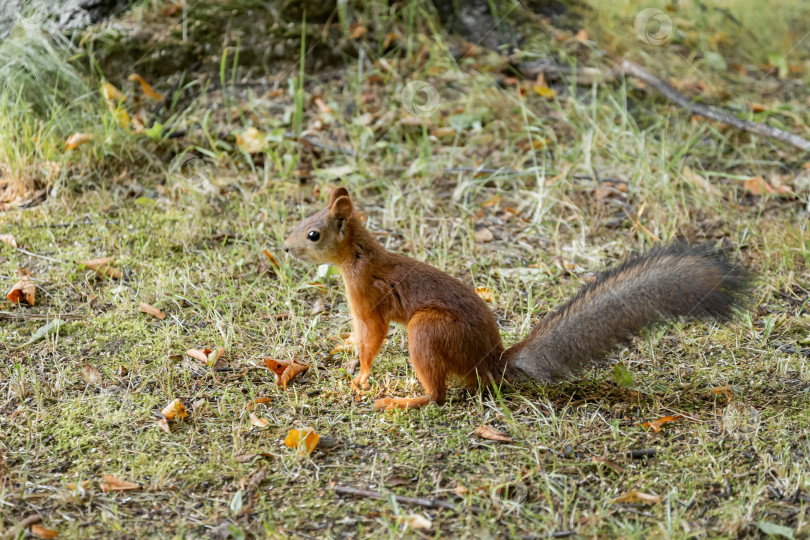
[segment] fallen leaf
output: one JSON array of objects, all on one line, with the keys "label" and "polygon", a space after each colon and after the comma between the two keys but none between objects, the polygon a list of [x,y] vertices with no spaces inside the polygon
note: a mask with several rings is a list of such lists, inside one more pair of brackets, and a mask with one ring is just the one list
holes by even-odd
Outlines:
[{"label": "fallen leaf", "polygon": [[18,242],[17,244],[16,240],[12,234],[0,234],[0,242],[4,243],[14,248],[18,248]]},{"label": "fallen leaf", "polygon": [[45,325],[39,328],[27,342],[21,345],[15,347],[11,347],[11,350],[15,350],[23,348],[34,343],[39,340],[44,338],[49,334],[58,332],[58,331],[65,322],[60,319],[54,319]]},{"label": "fallen leaf", "polygon": [[224,348],[219,348],[214,351],[208,348],[201,349],[203,350],[194,349],[190,349],[185,352],[185,354],[209,366],[215,366],[220,359],[224,354]]},{"label": "fallen leaf", "polygon": [[115,262],[115,257],[106,257],[78,262],[77,264],[85,267],[96,272],[100,276],[107,276],[113,279],[119,279],[121,276],[121,271],[113,266]]},{"label": "fallen leaf", "polygon": [[747,180],[743,183],[743,188],[751,194],[761,196],[765,194],[791,194],[792,192],[788,186],[783,184],[775,185],[766,181],[761,175]]},{"label": "fallen leaf", "polygon": [[73,150],[95,138],[95,134],[82,133],[76,132],[71,135],[68,139],[65,144],[67,150]]},{"label": "fallen leaf", "polygon": [[247,410],[252,410],[256,405],[261,404],[267,404],[272,402],[272,399],[268,397],[259,397],[252,400],[246,404]]},{"label": "fallen leaf", "polygon": [[157,420],[157,424],[159,428],[168,434],[171,434],[171,430],[167,419],[165,418]]},{"label": "fallen leaf", "polygon": [[258,154],[262,152],[267,145],[267,137],[255,127],[249,127],[240,134],[236,134],[236,142],[238,147],[243,151],[249,154]]},{"label": "fallen leaf", "polygon": [[98,385],[101,381],[102,377],[100,372],[98,369],[87,364],[85,364],[81,371],[81,377],[83,381],[87,384],[91,384]]},{"label": "fallen leaf", "polygon": [[35,304],[36,288],[35,284],[26,276],[12,286],[11,290],[7,294],[7,298],[10,302],[15,303],[23,302],[32,306]]},{"label": "fallen leaf", "polygon": [[277,375],[277,386],[283,386],[285,390],[288,382],[300,373],[301,373],[309,369],[309,365],[303,364],[295,360],[291,361],[280,361],[270,358],[265,358],[264,361],[265,366]]},{"label": "fallen leaf", "polygon": [[588,34],[587,30],[583,29],[580,29],[577,33],[575,37],[576,40],[582,43],[584,43],[588,41]]},{"label": "fallen leaf", "polygon": [[493,302],[493,297],[492,292],[486,287],[476,287],[475,290],[476,294],[486,302]]},{"label": "fallen leaf", "polygon": [[115,108],[111,107],[110,110],[117,125],[122,128],[129,128],[131,121],[131,119],[127,111],[119,108]]},{"label": "fallen leaf", "polygon": [[274,267],[279,268],[279,264],[276,258],[269,250],[265,249],[262,251],[268,260]]},{"label": "fallen leaf", "polygon": [[486,243],[490,242],[494,240],[494,236],[490,229],[486,227],[482,227],[474,231],[474,239],[476,243]]},{"label": "fallen leaf", "polygon": [[321,296],[314,301],[311,311],[311,315],[313,316],[323,312],[326,310],[324,299]]},{"label": "fallen leaf", "polygon": [[330,354],[337,354],[343,352],[350,352],[354,353],[356,350],[355,345],[352,333],[347,333],[349,334],[344,334],[338,337],[333,337],[330,339],[336,340],[340,343],[330,351]]},{"label": "fallen leaf", "polygon": [[246,463],[259,456],[259,454],[252,453],[248,453],[246,454],[242,454],[234,456],[235,461],[239,463]]},{"label": "fallen leaf", "polygon": [[727,385],[716,387],[711,389],[712,394],[719,395],[717,394],[722,394],[728,399],[727,403],[731,403],[734,399],[735,389],[734,387]]},{"label": "fallen leaf", "polygon": [[167,420],[178,419],[183,419],[188,417],[188,413],[180,400],[176,398],[160,411]]},{"label": "fallen leaf", "polygon": [[480,437],[491,440],[511,443],[515,441],[514,440],[488,425],[482,425],[477,428],[475,432]]},{"label": "fallen leaf", "polygon": [[612,503],[643,503],[654,504],[662,502],[662,497],[637,491],[631,491],[613,499]]},{"label": "fallen leaf", "polygon": [[103,492],[118,491],[129,491],[142,489],[140,485],[130,482],[122,480],[112,475],[104,474],[103,477],[103,482],[100,482],[100,486]]},{"label": "fallen leaf", "polygon": [[635,385],[633,377],[630,372],[622,362],[620,362],[614,365],[613,375],[613,379],[619,386],[627,388],[631,388]]},{"label": "fallen leaf", "polygon": [[133,72],[128,78],[129,81],[134,81],[139,83],[142,92],[149,98],[156,101],[163,101],[164,99],[162,95],[154,90],[139,74]]},{"label": "fallen leaf", "polygon": [[792,540],[794,537],[793,529],[789,527],[771,522],[765,521],[760,521],[758,525],[759,530],[769,536],[780,536]]},{"label": "fallen leaf", "polygon": [[290,448],[297,449],[303,454],[308,454],[312,452],[317,445],[320,437],[313,429],[308,427],[300,430],[296,429],[290,430],[284,442],[285,445]]},{"label": "fallen leaf", "polygon": [[410,514],[401,518],[402,521],[408,528],[416,530],[427,530],[432,528],[432,521],[419,514]]},{"label": "fallen leaf", "polygon": [[86,480],[76,483],[67,483],[66,486],[69,490],[75,491],[80,490],[85,490],[89,488],[90,484],[90,480]]},{"label": "fallen leaf", "polygon": [[365,26],[361,23],[356,23],[350,26],[350,32],[349,39],[358,39],[366,34],[367,30]]},{"label": "fallen leaf", "polygon": [[160,310],[150,305],[143,302],[140,302],[138,309],[138,311],[144,313],[149,314],[161,320],[165,319],[165,314]]},{"label": "fallen leaf", "polygon": [[122,102],[126,100],[126,96],[117,88],[113,85],[107,81],[105,81],[102,86],[102,94],[105,99]]},{"label": "fallen leaf", "polygon": [[534,92],[541,97],[550,100],[556,96],[556,92],[552,89],[546,86],[542,86],[534,85],[533,88]]},{"label": "fallen leaf", "polygon": [[249,413],[249,417],[250,423],[257,427],[262,428],[267,427],[269,421],[267,418],[259,417],[253,413]]},{"label": "fallen leaf", "polygon": [[591,462],[603,465],[609,468],[618,474],[622,474],[624,472],[624,468],[612,461],[606,458],[602,457],[592,456]]},{"label": "fallen leaf", "polygon": [[683,415],[677,415],[675,416],[666,416],[658,419],[651,422],[644,422],[642,427],[647,427],[651,428],[654,432],[660,432],[663,425],[671,422],[675,422],[683,417]]},{"label": "fallen leaf", "polygon": [[32,535],[42,539],[51,539],[56,538],[59,536],[57,531],[51,530],[44,527],[38,524],[34,524],[29,529]]},{"label": "fallen leaf", "polygon": [[500,202],[501,198],[501,196],[497,195],[492,197],[483,203],[481,205],[482,209],[484,207],[490,207],[495,206]]}]

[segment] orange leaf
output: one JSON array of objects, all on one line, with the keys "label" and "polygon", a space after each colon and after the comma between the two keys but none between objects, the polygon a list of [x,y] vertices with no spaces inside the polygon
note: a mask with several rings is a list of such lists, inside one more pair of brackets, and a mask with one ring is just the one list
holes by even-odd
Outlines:
[{"label": "orange leaf", "polygon": [[45,539],[53,539],[59,536],[57,531],[51,530],[44,527],[38,524],[33,524],[30,528],[30,533],[38,538]]},{"label": "orange leaf", "polygon": [[7,294],[7,299],[13,303],[19,303],[22,301],[29,305],[35,305],[35,299],[36,287],[27,276],[26,276],[14,285]]},{"label": "orange leaf", "polygon": [[612,503],[646,503],[653,504],[662,502],[662,497],[637,491],[630,491],[613,499]]},{"label": "orange leaf", "polygon": [[118,269],[112,266],[115,262],[115,257],[106,257],[78,262],[77,264],[81,265],[96,272],[100,276],[107,276],[113,279],[119,279],[121,276],[121,271]]},{"label": "orange leaf", "polygon": [[167,420],[178,419],[182,419],[188,417],[188,413],[182,403],[179,399],[175,399],[167,405],[161,412]]},{"label": "orange leaf", "polygon": [[309,369],[309,365],[300,363],[295,360],[291,361],[280,361],[270,358],[265,358],[264,361],[265,366],[277,375],[277,386],[283,386],[285,390],[288,382],[297,375]]},{"label": "orange leaf", "polygon": [[137,484],[122,480],[112,475],[104,474],[103,476],[103,480],[100,484],[102,491],[106,493],[112,491],[128,491],[141,489],[141,486]]},{"label": "orange leaf", "polygon": [[279,268],[279,264],[277,260],[273,254],[268,250],[264,248],[263,252],[266,257],[269,261],[274,267]]},{"label": "orange leaf", "polygon": [[74,150],[79,146],[86,143],[95,138],[95,134],[81,133],[76,132],[71,135],[68,139],[65,144],[67,150]]},{"label": "orange leaf", "polygon": [[308,454],[312,452],[317,445],[320,437],[312,428],[304,428],[300,430],[294,429],[290,430],[284,442],[285,445],[290,448],[297,449],[303,454]]},{"label": "orange leaf", "polygon": [[357,39],[361,37],[366,34],[367,30],[364,25],[360,23],[357,23],[350,26],[350,33],[349,37],[352,39]]},{"label": "orange leaf", "polygon": [[141,90],[147,97],[156,101],[163,101],[164,99],[162,95],[154,90],[139,74],[133,72],[128,78],[129,81],[134,81],[139,83]]},{"label": "orange leaf", "polygon": [[482,425],[477,428],[475,432],[479,436],[486,439],[510,443],[514,442],[514,440],[495,429],[487,425]]},{"label": "orange leaf", "polygon": [[734,387],[727,385],[716,387],[711,389],[712,394],[724,394],[730,404],[734,399]]},{"label": "orange leaf", "polygon": [[476,287],[475,290],[476,294],[486,302],[492,302],[493,296],[491,292],[488,288],[484,287]]},{"label": "orange leaf", "polygon": [[253,409],[256,405],[260,404],[264,404],[271,403],[273,399],[266,397],[260,397],[253,400],[252,400],[246,404],[246,408],[249,410]]},{"label": "orange leaf", "polygon": [[329,338],[338,341],[340,343],[331,350],[330,354],[337,354],[343,352],[355,352],[355,345],[352,334],[348,333],[337,337]]},{"label": "orange leaf", "polygon": [[165,319],[165,314],[160,310],[150,305],[143,302],[140,302],[139,306],[138,311],[151,315],[161,320]]},{"label": "orange leaf", "polygon": [[642,427],[647,427],[651,428],[654,432],[660,432],[663,425],[671,422],[675,422],[683,417],[683,415],[677,415],[675,416],[666,416],[658,419],[651,422],[644,422]]}]

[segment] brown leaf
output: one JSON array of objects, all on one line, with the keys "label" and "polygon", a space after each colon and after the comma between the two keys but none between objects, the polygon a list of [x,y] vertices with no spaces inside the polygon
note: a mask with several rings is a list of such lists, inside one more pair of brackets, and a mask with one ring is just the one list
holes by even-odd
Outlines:
[{"label": "brown leaf", "polygon": [[183,419],[189,416],[184,406],[180,400],[176,398],[167,405],[161,412],[167,420],[178,419]]},{"label": "brown leaf", "polygon": [[249,462],[254,458],[258,456],[259,454],[252,453],[248,453],[246,454],[242,454],[234,456],[234,459],[239,463],[244,463]]},{"label": "brown leaf", "polygon": [[58,532],[53,530],[48,529],[38,524],[34,524],[29,529],[32,535],[38,538],[45,539],[53,539],[59,536]]},{"label": "brown leaf", "polygon": [[313,429],[308,427],[300,430],[294,429],[290,430],[284,442],[287,447],[295,449],[299,449],[302,454],[307,454],[312,452],[317,445],[320,437]]},{"label": "brown leaf", "polygon": [[101,381],[102,377],[100,371],[96,368],[89,365],[85,363],[85,364],[81,371],[81,377],[83,381],[87,384],[91,384],[98,385]]},{"label": "brown leaf", "polygon": [[277,375],[277,386],[283,386],[285,390],[288,382],[300,373],[301,373],[309,369],[309,365],[300,363],[296,360],[291,361],[280,361],[270,358],[265,358],[264,361],[265,366]]},{"label": "brown leaf", "polygon": [[727,385],[716,387],[711,389],[712,394],[722,394],[728,399],[727,403],[731,403],[734,399],[734,387]]},{"label": "brown leaf", "polygon": [[0,234],[0,242],[4,243],[14,248],[18,247],[16,240],[12,234]]},{"label": "brown leaf", "polygon": [[104,474],[103,477],[103,482],[100,482],[100,486],[103,492],[118,491],[128,491],[141,489],[140,485],[130,482],[122,480],[112,475]]},{"label": "brown leaf", "polygon": [[482,425],[477,428],[475,432],[478,436],[483,438],[496,441],[507,442],[511,443],[515,441],[514,440],[488,425]]},{"label": "brown leaf", "polygon": [[651,422],[644,422],[642,427],[647,427],[651,428],[654,432],[660,432],[663,425],[671,422],[675,422],[683,417],[683,415],[677,415],[675,416],[666,416],[658,419]]},{"label": "brown leaf", "polygon": [[662,497],[637,491],[630,491],[613,499],[612,503],[643,503],[654,504],[662,502]]},{"label": "brown leaf", "polygon": [[356,23],[350,26],[350,32],[349,39],[358,39],[366,34],[367,30],[362,23]]},{"label": "brown leaf", "polygon": [[128,78],[129,81],[134,81],[139,83],[141,90],[145,96],[153,100],[158,101],[163,101],[164,99],[162,95],[154,90],[139,74],[133,72]]},{"label": "brown leaf", "polygon": [[23,302],[28,305],[35,305],[36,289],[35,284],[26,276],[12,286],[12,287],[7,294],[7,298],[10,302],[15,303]]},{"label": "brown leaf", "polygon": [[114,267],[115,257],[106,257],[78,262],[78,265],[83,266],[96,272],[100,276],[107,276],[113,279],[119,279],[121,276],[121,271]]},{"label": "brown leaf", "polygon": [[494,236],[490,229],[486,227],[478,228],[474,233],[474,239],[476,243],[488,243],[494,240]]},{"label": "brown leaf", "polygon": [[95,134],[81,133],[76,132],[71,135],[66,142],[65,146],[67,150],[73,150],[95,138]]},{"label": "brown leaf", "polygon": [[252,410],[256,405],[261,404],[267,404],[272,402],[272,399],[268,397],[259,397],[252,400],[246,404],[247,410]]},{"label": "brown leaf", "polygon": [[704,177],[686,166],[682,169],[682,175],[685,181],[708,194],[714,196],[721,196],[721,191],[708,180]]},{"label": "brown leaf", "polygon": [[208,348],[201,349],[203,350],[194,349],[190,349],[185,352],[185,354],[207,365],[215,366],[225,352],[223,348],[218,348],[214,354],[214,351]]},{"label": "brown leaf", "polygon": [[344,334],[340,336],[329,338],[340,343],[330,351],[330,354],[337,354],[343,352],[350,352],[354,353],[356,350],[355,345],[352,333]]},{"label": "brown leaf", "polygon": [[159,428],[168,434],[171,434],[171,430],[167,419],[165,418],[157,420],[157,424]]},{"label": "brown leaf", "polygon": [[761,176],[757,176],[746,180],[743,184],[743,188],[750,193],[754,195],[775,194],[791,194],[792,192],[789,186],[779,183],[777,186],[775,182],[769,183]]},{"label": "brown leaf", "polygon": [[149,314],[161,320],[165,319],[165,314],[161,310],[143,302],[140,302],[138,309],[138,311],[144,313]]},{"label": "brown leaf", "polygon": [[618,474],[624,473],[624,468],[612,461],[606,458],[602,457],[592,456],[591,462],[603,465],[609,468]]},{"label": "brown leaf", "polygon": [[255,426],[261,428],[266,428],[269,422],[268,418],[259,417],[253,413],[249,413],[249,418],[250,422]]}]

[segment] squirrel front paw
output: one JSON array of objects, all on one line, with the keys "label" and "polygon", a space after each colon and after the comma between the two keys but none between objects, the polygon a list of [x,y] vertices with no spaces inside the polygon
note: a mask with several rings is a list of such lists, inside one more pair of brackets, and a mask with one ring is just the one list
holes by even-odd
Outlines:
[{"label": "squirrel front paw", "polygon": [[353,391],[358,392],[365,390],[369,390],[370,386],[368,381],[360,376],[358,376],[351,381],[351,387]]}]

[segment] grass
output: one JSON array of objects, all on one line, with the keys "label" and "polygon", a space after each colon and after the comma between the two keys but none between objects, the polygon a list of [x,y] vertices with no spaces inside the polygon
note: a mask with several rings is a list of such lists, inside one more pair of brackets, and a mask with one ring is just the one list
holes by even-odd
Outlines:
[{"label": "grass", "polygon": [[[297,87],[295,65],[276,89],[230,88],[225,109],[221,92],[212,88],[172,110],[171,128],[189,130],[179,141],[120,133],[115,147],[103,136],[61,159],[89,164],[79,177],[38,207],[0,214],[0,232],[13,234],[25,252],[0,243],[0,279],[10,287],[19,267],[29,269],[38,288],[38,306],[4,305],[0,332],[0,455],[0,534],[7,534],[22,517],[36,512],[63,537],[194,537],[229,528],[235,537],[541,537],[571,531],[576,537],[756,537],[773,524],[788,527],[797,538],[808,534],[810,377],[804,356],[778,349],[784,344],[807,348],[807,231],[801,198],[751,195],[743,181],[757,175],[790,183],[805,158],[790,149],[688,117],[629,82],[595,87],[555,84],[553,100],[497,82],[500,59],[484,54],[456,63],[442,38],[414,34],[386,56],[388,71],[372,55],[323,81],[313,72]],[[661,241],[718,242],[760,275],[752,313],[729,326],[678,324],[650,333],[610,358],[627,366],[636,382],[632,389],[616,385],[609,367],[595,368],[576,380],[554,385],[530,385],[471,396],[455,385],[445,406],[380,414],[369,405],[376,397],[417,395],[421,390],[407,361],[405,330],[395,326],[374,365],[371,390],[355,400],[350,390],[346,353],[330,354],[337,337],[351,329],[340,279],[318,277],[316,268],[281,257],[280,242],[299,219],[322,207],[334,183],[344,184],[386,246],[437,266],[471,285],[488,287],[507,344],[522,338],[543,313],[565,301],[591,273]],[[238,151],[234,135],[253,125],[266,133],[290,127],[298,106],[305,127],[333,147],[352,147],[357,156],[320,150],[288,139],[274,137],[258,155]],[[458,513],[334,495],[335,484],[458,502]],[[400,91],[414,78],[432,83],[441,97],[436,112],[417,123],[401,110]],[[156,171],[184,148],[194,148],[211,165],[210,188]],[[260,361],[266,357],[307,362],[313,367],[282,390]],[[311,426],[326,439],[306,458],[282,444],[290,429]],[[31,313],[74,315],[56,335],[14,351],[46,322],[27,319]],[[125,276],[117,281],[100,278],[75,262],[113,254]],[[166,433],[157,427],[158,410],[179,397],[191,414]],[[213,369],[182,355],[187,348],[225,347],[223,368]],[[139,483],[140,491],[104,494],[98,486],[103,473]],[[495,444],[473,434],[484,423],[510,435],[515,443]],[[572,58],[587,47],[571,37],[544,45]],[[661,503],[615,502],[631,490],[660,496]],[[711,389],[731,384],[743,421],[734,422],[736,408]],[[676,413],[686,417],[655,432],[640,424]],[[419,24],[427,9],[419,5],[390,25]],[[529,172],[475,176],[464,170],[480,166]],[[162,322],[136,310],[141,301],[160,308],[168,315]],[[422,531],[407,526],[411,513],[428,517],[433,527]],[[782,108],[799,109],[807,90],[795,89]],[[81,375],[86,365],[99,369],[102,382],[88,385]],[[473,231],[484,226],[494,232],[492,243],[476,243]],[[749,86],[732,77],[723,84],[731,94]],[[628,451],[655,449],[652,459],[634,459]],[[261,252],[266,247],[280,259],[276,269]],[[71,117],[79,131],[98,122]],[[684,170],[684,166],[711,182],[715,192]],[[250,412],[269,421],[263,429],[252,424]],[[791,128],[801,135],[807,112]],[[270,397],[270,403],[248,407],[256,397]],[[320,299],[326,310],[312,315]]]}]

